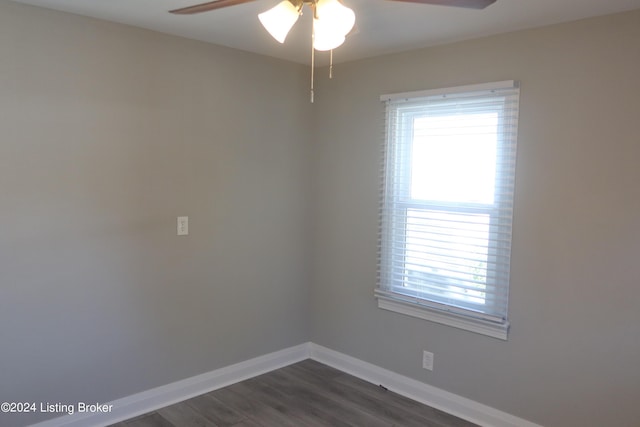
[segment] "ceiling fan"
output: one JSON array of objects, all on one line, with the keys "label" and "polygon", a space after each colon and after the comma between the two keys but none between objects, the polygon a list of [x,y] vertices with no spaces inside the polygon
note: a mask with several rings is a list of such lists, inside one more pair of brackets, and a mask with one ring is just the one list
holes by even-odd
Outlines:
[{"label": "ceiling fan", "polygon": [[[274,7],[262,13],[258,17],[265,29],[280,43],[284,43],[287,35],[302,13],[305,4],[309,6],[313,13],[313,27],[311,37],[312,52],[311,101],[313,103],[313,75],[315,51],[331,51],[330,79],[332,75],[333,50],[343,44],[347,35],[351,32],[355,24],[355,14],[352,9],[345,6],[342,0],[283,0]],[[173,14],[184,15],[196,14],[255,1],[256,0],[217,0],[169,11]],[[404,2],[431,5],[449,6],[472,9],[483,9],[496,2],[496,0],[386,0],[389,1]]]},{"label": "ceiling fan", "polygon": [[[474,9],[483,9],[494,3],[497,0],[387,0],[390,1],[395,1],[434,5],[450,6]],[[205,12],[221,8],[247,3],[255,1],[256,0],[217,0],[169,11],[172,13],[177,14],[193,14]],[[312,3],[312,1],[303,1],[306,3]]]},{"label": "ceiling fan", "polygon": [[[355,15],[352,10],[345,6],[342,0],[283,0],[273,8],[259,15],[260,20],[267,31],[278,41],[282,44],[288,33],[297,20],[305,4],[309,5],[313,11],[314,17],[314,25],[313,34],[315,39],[314,46],[315,50],[330,50],[342,44],[346,35],[351,31],[355,22]],[[215,0],[182,8],[171,10],[170,13],[182,15],[195,14],[251,2],[256,0]],[[388,1],[405,2],[421,4],[460,7],[472,9],[483,9],[494,3],[497,0],[386,0]]]}]

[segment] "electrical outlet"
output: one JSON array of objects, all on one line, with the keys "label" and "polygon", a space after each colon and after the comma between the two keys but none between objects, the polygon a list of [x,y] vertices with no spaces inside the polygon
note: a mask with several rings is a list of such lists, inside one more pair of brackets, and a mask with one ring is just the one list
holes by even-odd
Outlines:
[{"label": "electrical outlet", "polygon": [[184,235],[188,235],[188,217],[184,216],[182,217],[177,217],[177,235],[181,236]]},{"label": "electrical outlet", "polygon": [[430,352],[426,351],[423,351],[423,368],[428,370],[433,371],[434,354]]}]

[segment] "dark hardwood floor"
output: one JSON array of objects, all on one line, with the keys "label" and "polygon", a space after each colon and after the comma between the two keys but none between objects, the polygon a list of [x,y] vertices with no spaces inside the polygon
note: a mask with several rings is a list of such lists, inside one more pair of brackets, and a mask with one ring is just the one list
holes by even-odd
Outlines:
[{"label": "dark hardwood floor", "polygon": [[367,427],[398,426],[417,427],[471,427],[476,425],[419,403],[312,360],[306,360],[296,364],[202,395],[114,425],[111,427],[288,427]]}]

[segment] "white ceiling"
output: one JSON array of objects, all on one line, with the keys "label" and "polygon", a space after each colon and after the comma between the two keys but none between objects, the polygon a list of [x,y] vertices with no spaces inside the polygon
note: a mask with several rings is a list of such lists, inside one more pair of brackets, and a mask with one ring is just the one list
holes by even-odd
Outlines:
[{"label": "white ceiling", "polygon": [[[334,62],[341,62],[517,30],[542,26],[636,9],[640,9],[640,0],[500,0],[482,11],[379,0],[344,0],[345,4],[355,10],[357,31],[348,37],[346,43],[334,52]],[[169,15],[168,10],[205,2],[207,0],[13,0],[19,2],[126,24],[306,64],[310,61],[310,14],[308,8],[282,45],[272,39],[262,27],[257,18],[257,14],[274,6],[280,0],[261,0],[195,15]],[[326,63],[327,53],[319,53],[318,62]]]}]

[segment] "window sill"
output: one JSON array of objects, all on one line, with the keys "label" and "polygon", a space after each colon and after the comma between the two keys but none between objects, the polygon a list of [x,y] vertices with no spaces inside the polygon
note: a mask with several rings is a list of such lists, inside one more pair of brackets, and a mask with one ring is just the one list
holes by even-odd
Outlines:
[{"label": "window sill", "polygon": [[508,336],[509,323],[499,324],[484,320],[471,318],[419,305],[406,302],[402,302],[388,297],[377,295],[378,303],[379,308],[410,316],[454,327],[506,341]]}]

